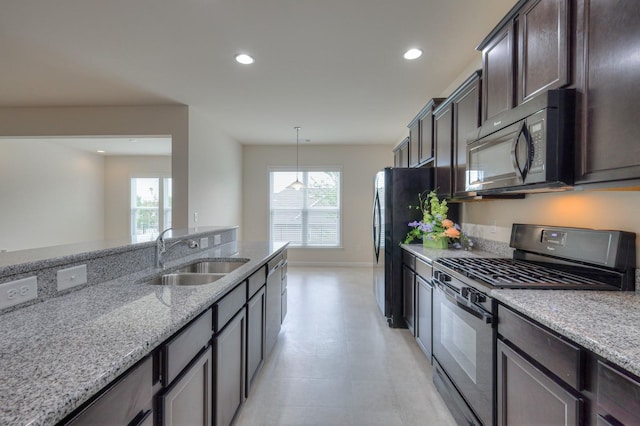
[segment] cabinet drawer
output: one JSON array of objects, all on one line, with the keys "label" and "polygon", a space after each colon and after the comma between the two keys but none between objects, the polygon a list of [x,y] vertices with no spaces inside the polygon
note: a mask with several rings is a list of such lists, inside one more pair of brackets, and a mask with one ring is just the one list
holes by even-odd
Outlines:
[{"label": "cabinet drawer", "polygon": [[[612,424],[628,424],[626,425],[640,424],[640,383],[629,377],[598,361],[597,395],[598,409],[598,413],[605,420]],[[611,417],[616,420],[612,421]]]},{"label": "cabinet drawer", "polygon": [[247,285],[246,281],[236,287],[229,293],[213,305],[213,310],[214,319],[213,326],[214,333],[218,333],[226,324],[245,304],[247,300]]},{"label": "cabinet drawer", "polygon": [[148,357],[145,361],[119,379],[104,393],[66,424],[71,425],[116,424],[128,424],[134,420],[142,420],[150,417],[152,402],[152,358]]},{"label": "cabinet drawer", "polygon": [[432,276],[432,266],[429,264],[419,259],[417,259],[415,265],[415,270],[419,276],[420,275],[424,280],[430,281]]},{"label": "cabinet drawer", "polygon": [[582,390],[582,372],[583,364],[582,359],[583,355],[579,347],[561,339],[553,334],[503,306],[499,306],[499,318],[498,333],[525,353],[531,358],[556,375],[576,390]]},{"label": "cabinet drawer", "polygon": [[413,270],[415,270],[416,264],[416,257],[412,254],[404,250],[403,249],[402,256],[402,262]]},{"label": "cabinet drawer", "polygon": [[163,348],[164,362],[163,386],[168,386],[200,351],[209,344],[211,336],[212,310],[208,310],[166,343]]},{"label": "cabinet drawer", "polygon": [[251,298],[262,286],[266,284],[266,266],[263,266],[257,271],[251,275],[248,279],[248,298]]}]

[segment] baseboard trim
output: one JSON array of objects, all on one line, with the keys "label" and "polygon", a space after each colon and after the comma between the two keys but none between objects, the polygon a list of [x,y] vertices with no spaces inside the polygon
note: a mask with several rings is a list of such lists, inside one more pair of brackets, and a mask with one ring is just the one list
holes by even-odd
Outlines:
[{"label": "baseboard trim", "polygon": [[298,261],[294,261],[288,260],[288,265],[294,267],[292,266],[301,267],[373,267],[373,262],[320,262]]}]

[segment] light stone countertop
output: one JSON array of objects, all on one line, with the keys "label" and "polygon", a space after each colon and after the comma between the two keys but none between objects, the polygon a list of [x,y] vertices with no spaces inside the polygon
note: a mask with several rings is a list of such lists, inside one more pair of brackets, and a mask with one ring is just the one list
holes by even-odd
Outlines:
[{"label": "light stone countertop", "polygon": [[[0,321],[0,424],[23,425],[49,425],[58,422],[148,354],[197,315],[203,312],[224,294],[247,277],[274,255],[284,249],[287,245],[273,246],[266,242],[238,242],[238,253],[231,257],[249,258],[249,262],[212,284],[186,287],[137,284],[145,277],[141,272],[92,286],[2,315]],[[211,254],[206,251],[199,253],[197,258],[211,258]]]},{"label": "light stone countertop", "polygon": [[533,319],[595,353],[640,377],[640,297],[637,292],[541,290],[502,290],[492,290],[491,295],[499,301]]},{"label": "light stone countertop", "polygon": [[447,249],[445,250],[441,249],[425,248],[420,244],[401,244],[401,247],[430,264],[437,258],[450,257],[503,257],[491,252],[476,250],[469,251],[460,249]]},{"label": "light stone countertop", "polygon": [[[640,293],[634,292],[571,290],[492,289],[489,294],[500,302],[553,330],[609,361],[640,377]],[[440,257],[501,257],[493,253],[477,251],[424,249],[421,245],[401,245],[407,250],[430,263]]]}]

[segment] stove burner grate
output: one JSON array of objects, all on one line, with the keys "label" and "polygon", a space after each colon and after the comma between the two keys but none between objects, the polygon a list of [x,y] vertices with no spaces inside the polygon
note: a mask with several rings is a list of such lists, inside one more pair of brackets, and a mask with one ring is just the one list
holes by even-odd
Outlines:
[{"label": "stove burner grate", "polygon": [[602,286],[601,282],[558,270],[548,268],[531,263],[505,258],[438,258],[437,262],[469,278],[482,281],[496,287],[509,287],[550,285],[555,286],[569,285]]}]

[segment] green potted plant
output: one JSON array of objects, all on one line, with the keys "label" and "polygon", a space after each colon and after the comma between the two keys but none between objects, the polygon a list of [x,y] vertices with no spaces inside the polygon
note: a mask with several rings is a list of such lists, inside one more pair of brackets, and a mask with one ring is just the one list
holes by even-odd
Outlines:
[{"label": "green potted plant", "polygon": [[417,239],[421,239],[425,248],[430,248],[447,249],[450,242],[457,248],[462,248],[469,249],[473,246],[473,242],[466,236],[462,232],[459,225],[447,218],[448,208],[446,200],[440,200],[434,191],[431,191],[427,194],[422,193],[418,194],[418,205],[410,205],[409,208],[419,210],[423,219],[411,222],[407,225],[412,228],[407,234],[404,243],[408,244]]}]

